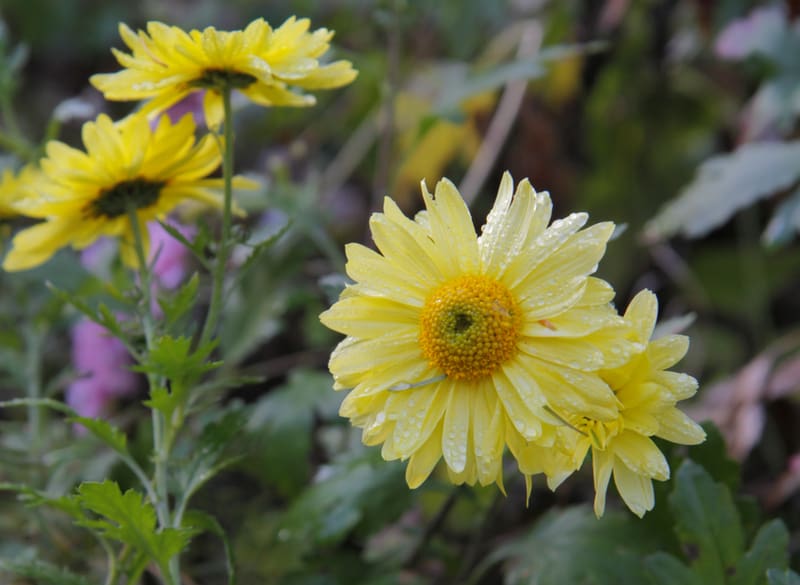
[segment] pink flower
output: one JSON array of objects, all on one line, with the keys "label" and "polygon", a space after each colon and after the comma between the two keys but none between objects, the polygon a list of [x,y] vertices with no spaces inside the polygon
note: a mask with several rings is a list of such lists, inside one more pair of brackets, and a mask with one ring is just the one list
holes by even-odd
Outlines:
[{"label": "pink flower", "polygon": [[124,345],[103,327],[85,317],[72,328],[72,364],[79,377],[68,386],[65,397],[67,403],[81,416],[90,417],[102,416],[107,414],[114,399],[132,394],[137,389],[137,376],[128,369],[131,359]]},{"label": "pink flower", "polygon": [[[160,287],[167,289],[173,289],[180,285],[185,278],[188,270],[190,252],[183,244],[172,236],[158,222],[154,222],[148,225],[151,242],[149,262],[153,262],[152,267],[154,277]],[[188,239],[194,235],[193,227],[185,226],[171,221],[166,223],[177,230]]]},{"label": "pink flower", "polygon": [[784,8],[780,5],[772,5],[755,9],[746,17],[732,21],[717,37],[714,47],[715,53],[722,58],[732,60],[739,60],[755,53],[761,53],[771,57],[783,42],[789,27]]}]

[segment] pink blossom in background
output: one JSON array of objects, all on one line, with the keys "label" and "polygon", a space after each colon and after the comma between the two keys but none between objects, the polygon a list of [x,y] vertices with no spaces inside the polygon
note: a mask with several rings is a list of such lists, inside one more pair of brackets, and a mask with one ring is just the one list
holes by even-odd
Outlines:
[{"label": "pink blossom in background", "polygon": [[718,36],[715,42],[714,49],[718,57],[737,61],[755,53],[761,53],[767,55],[772,55],[782,42],[787,32],[788,26],[784,8],[777,4],[755,9],[746,17],[732,21]]},{"label": "pink blossom in background", "polygon": [[[191,114],[197,127],[205,126],[205,118],[203,108],[203,102],[206,91],[197,91],[191,93],[165,111],[163,115],[168,116],[171,122],[175,123],[181,119],[185,114]],[[154,128],[157,123],[158,117],[151,124]]]},{"label": "pink blossom in background", "polygon": [[[189,268],[190,252],[183,244],[171,235],[157,221],[148,225],[151,243],[149,262],[153,262],[153,274],[160,287],[167,289],[173,289],[180,285],[186,277]],[[174,221],[164,222],[174,228],[186,238],[191,239],[195,232],[194,228],[180,224]]]},{"label": "pink blossom in background", "polygon": [[72,352],[72,364],[78,378],[68,386],[65,397],[67,404],[82,416],[95,417],[107,414],[114,399],[132,394],[137,389],[137,375],[128,369],[131,359],[122,342],[110,335],[105,328],[84,317],[71,330]]}]

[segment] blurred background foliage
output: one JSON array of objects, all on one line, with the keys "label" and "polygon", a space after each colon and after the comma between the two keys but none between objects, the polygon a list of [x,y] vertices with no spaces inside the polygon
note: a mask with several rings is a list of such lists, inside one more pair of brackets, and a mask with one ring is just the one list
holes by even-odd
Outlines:
[{"label": "blurred background foliage", "polygon": [[[260,16],[277,25],[293,13],[336,31],[334,57],[350,59],[361,73],[351,87],[319,96],[316,108],[238,111],[237,168],[262,178],[267,194],[241,200],[250,217],[240,228],[253,238],[272,242],[240,278],[226,308],[220,351],[226,361],[221,376],[259,381],[216,396],[183,446],[188,459],[198,449],[223,449],[237,461],[198,493],[198,506],[218,516],[237,558],[239,583],[325,584],[456,583],[763,583],[723,572],[735,563],[745,573],[773,567],[769,583],[795,583],[784,569],[796,554],[800,520],[800,408],[800,262],[796,234],[800,226],[800,149],[796,122],[800,107],[800,3],[688,0],[509,1],[327,0],[180,0],[131,2],[90,0],[0,0],[0,122],[2,167],[37,159],[40,142],[52,135],[76,144],[81,122],[102,110],[121,117],[128,105],[107,103],[87,84],[90,74],[117,70],[109,48],[120,45],[117,22],[139,28],[152,18],[187,28],[238,28]],[[404,484],[402,464],[382,462],[336,414],[339,402],[324,364],[337,338],[316,320],[342,287],[343,243],[368,240],[366,220],[388,193],[410,214],[421,207],[417,183],[447,176],[460,186],[476,217],[486,214],[504,169],[553,195],[556,218],[578,209],[625,226],[604,258],[600,274],[615,285],[619,307],[645,286],[659,294],[664,329],[686,330],[693,346],[681,367],[702,381],[692,415],[715,421],[721,432],[704,446],[671,453],[674,479],[659,488],[657,509],[640,522],[617,510],[599,522],[590,517],[591,474],[578,474],[553,494],[538,482],[528,509],[521,480],[509,480],[507,498],[490,489],[458,489],[437,478],[411,493]],[[60,396],[68,379],[68,324],[75,319],[41,284],[46,279],[67,290],[101,298],[104,287],[65,252],[41,270],[0,279],[0,395],[8,400],[35,382],[40,396]],[[111,475],[125,484],[125,470],[89,437],[76,437],[71,426],[4,412],[0,440],[0,482],[30,481],[54,495],[66,493],[79,481]],[[102,561],[94,543],[55,511],[24,513],[15,497],[3,495],[0,512],[0,569],[37,553],[57,565],[93,575]],[[195,539],[185,567],[200,583],[224,583],[225,562],[216,536]],[[118,404],[114,419],[128,431],[131,451],[145,453],[149,432],[139,397]],[[694,497],[708,509],[707,525],[692,524],[675,501]],[[719,541],[725,566],[691,557],[699,542]],[[50,582],[32,569],[19,583]],[[788,533],[773,524],[761,524],[773,516],[784,519]]]}]

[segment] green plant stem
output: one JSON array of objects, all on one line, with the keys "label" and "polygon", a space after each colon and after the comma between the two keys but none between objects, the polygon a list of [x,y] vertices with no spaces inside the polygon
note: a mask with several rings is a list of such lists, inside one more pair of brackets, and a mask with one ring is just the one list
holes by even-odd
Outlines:
[{"label": "green plant stem", "polygon": [[[168,434],[172,437],[172,432],[165,432],[166,422],[162,413],[156,409],[152,409],[154,477],[153,483],[156,495],[156,511],[161,529],[171,526],[171,518],[167,485],[167,467],[172,442],[165,440]],[[141,225],[135,208],[130,207],[127,211],[134,237],[134,242],[139,268],[140,284],[142,291],[142,307],[141,315],[146,345],[148,353],[153,349],[155,338],[155,325],[152,313],[152,276],[145,251]],[[177,555],[170,560],[169,572],[162,576],[171,585],[177,585],[179,581],[179,556]],[[154,374],[147,373],[148,384],[151,391],[160,383]]]},{"label": "green plant stem", "polygon": [[234,157],[233,140],[234,142],[231,101],[231,89],[226,87],[221,91],[222,95],[224,113],[223,158],[223,171],[224,201],[221,236],[217,252],[216,262],[213,276],[211,297],[208,311],[199,342],[199,346],[203,346],[211,340],[219,320],[222,305],[225,275],[230,248],[232,217],[232,184]]},{"label": "green plant stem", "polygon": [[[24,329],[24,335],[26,344],[25,371],[27,398],[38,401],[42,396],[41,371],[42,349],[42,342],[43,338],[35,323],[27,325]],[[32,461],[38,462],[41,452],[43,426],[42,407],[38,405],[30,405],[28,409],[29,431],[29,454]]]}]

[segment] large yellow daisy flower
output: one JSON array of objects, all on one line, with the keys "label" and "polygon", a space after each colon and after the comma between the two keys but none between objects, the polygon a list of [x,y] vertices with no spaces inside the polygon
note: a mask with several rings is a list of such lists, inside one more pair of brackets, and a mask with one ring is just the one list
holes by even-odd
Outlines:
[{"label": "large yellow daisy flower", "polygon": [[309,32],[310,20],[291,17],[274,31],[264,19],[256,19],[242,31],[217,31],[214,27],[186,32],[179,28],[154,21],[147,24],[147,31],[134,32],[124,24],[119,25],[120,35],[132,53],[111,49],[124,70],[111,74],[96,74],[91,79],[91,83],[105,94],[106,99],[125,101],[151,99],[143,106],[146,113],[160,113],[194,91],[205,90],[204,106],[207,123],[216,127],[223,118],[221,92],[224,87],[239,90],[255,103],[266,106],[306,106],[315,104],[315,98],[292,89],[329,89],[349,84],[357,74],[348,61],[339,61],[321,66],[318,60],[328,49],[333,33],[324,28]]},{"label": "large yellow daisy flower", "polygon": [[675,365],[687,353],[689,339],[681,335],[671,335],[650,341],[657,315],[657,299],[651,291],[643,290],[632,300],[624,316],[637,340],[646,345],[645,351],[635,355],[620,367],[601,372],[601,377],[609,383],[619,401],[619,417],[613,421],[600,421],[593,418],[564,414],[572,429],[561,427],[566,443],[573,443],[571,450],[575,458],[575,467],[580,466],[587,451],[591,449],[596,493],[594,508],[598,517],[604,513],[607,487],[612,473],[619,493],[628,507],[639,517],[654,507],[653,480],[667,481],[670,472],[666,459],[650,437],[656,436],[678,444],[699,444],[705,439],[705,431],[676,407],[676,402],[694,396],[698,382],[690,375],[664,370]]},{"label": "large yellow daisy flower", "polygon": [[409,459],[405,478],[411,487],[420,486],[443,456],[453,483],[502,483],[502,457],[506,443],[551,445],[561,421],[551,413],[553,408],[612,422],[618,417],[617,398],[596,370],[624,364],[640,347],[628,339],[628,326],[609,304],[614,292],[605,282],[590,276],[603,254],[614,225],[605,222],[582,230],[588,215],[579,212],[550,225],[551,201],[547,193],[536,193],[526,179],[514,190],[511,177],[506,173],[481,235],[477,237],[470,213],[455,187],[447,179],[438,183],[433,197],[422,183],[426,209],[413,220],[406,218],[391,199],[385,198],[384,212],[373,214],[369,225],[380,254],[358,244],[348,244],[346,270],[355,283],[344,290],[339,301],[321,316],[322,323],[347,336],[333,352],[329,364],[337,389],[350,389],[339,411],[362,429],[365,444],[381,444],[384,459]]},{"label": "large yellow daisy flower", "polygon": [[[130,266],[137,266],[130,212],[134,212],[141,227],[156,219],[161,219],[182,202],[192,200],[220,207],[222,180],[205,178],[221,165],[221,156],[215,139],[210,134],[195,142],[195,125],[190,115],[173,125],[165,115],[153,130],[145,116],[137,113],[115,124],[105,114],[83,125],[82,136],[86,151],[78,150],[58,141],[48,142],[46,149],[47,156],[41,162],[42,178],[36,185],[38,194],[19,203],[16,207],[22,214],[46,220],[18,233],[13,240],[13,246],[3,262],[4,269],[11,271],[28,269],[44,263],[59,249],[68,245],[81,250],[103,235],[123,238],[122,258]],[[253,186],[248,182],[237,178],[234,184],[240,187]],[[146,231],[142,234],[147,249],[148,240]]]}]

